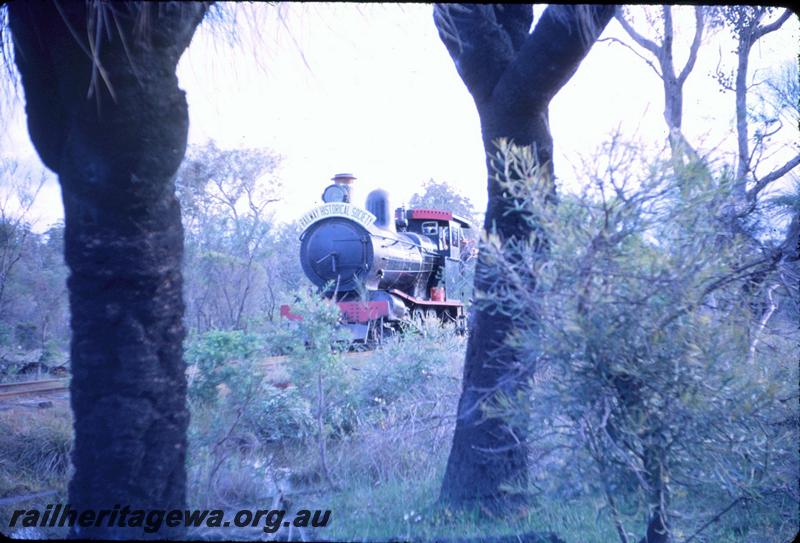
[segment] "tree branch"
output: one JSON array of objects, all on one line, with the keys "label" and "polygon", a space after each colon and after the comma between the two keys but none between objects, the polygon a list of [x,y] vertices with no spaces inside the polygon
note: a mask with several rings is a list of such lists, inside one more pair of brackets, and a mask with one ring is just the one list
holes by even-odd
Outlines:
[{"label": "tree branch", "polygon": [[736,181],[739,195],[744,193],[745,177],[750,169],[747,114],[747,89],[746,82],[750,47],[751,41],[741,42],[737,51],[737,63],[735,87],[735,107],[737,136],[738,158]]},{"label": "tree branch", "polygon": [[514,57],[515,51],[509,32],[496,20],[494,6],[486,4],[435,4],[434,9],[434,22],[438,32],[467,88],[476,101],[482,101],[488,98],[503,73]]},{"label": "tree branch", "polygon": [[800,164],[800,154],[796,155],[781,167],[769,173],[757,181],[754,187],[747,191],[747,197],[748,201],[753,202],[759,193],[770,183],[781,178],[794,168]]},{"label": "tree branch", "polygon": [[779,29],[789,18],[792,14],[791,10],[787,8],[776,21],[764,26],[759,26],[754,29],[752,43],[753,43],[765,35]]},{"label": "tree branch", "polygon": [[494,90],[493,96],[515,97],[516,107],[528,112],[546,104],[571,77],[613,15],[614,6],[604,5],[550,5],[545,10],[533,31],[528,36],[512,63],[508,66]]},{"label": "tree branch", "polygon": [[662,64],[662,70],[666,73],[669,69],[669,76],[674,79],[673,44],[674,33],[671,6],[664,4],[662,8],[664,27],[664,33],[661,51],[663,57]]},{"label": "tree branch", "polygon": [[[699,305],[712,292],[730,283],[761,272],[774,269],[775,265],[774,259],[768,257],[756,260],[739,267],[735,269],[730,273],[723,276],[714,281],[704,289],[697,300],[689,303],[675,311],[660,321],[655,328],[657,330],[662,330],[673,321],[679,317],[691,311]],[[742,273],[762,264],[769,264],[766,268],[759,269]]]},{"label": "tree branch", "polygon": [[652,61],[640,53],[635,49],[628,44],[617,38],[613,37],[609,37],[598,40],[598,42],[613,42],[618,43],[631,51],[648,64],[660,79],[663,79],[662,73],[658,69]]},{"label": "tree branch", "polygon": [[770,305],[768,311],[764,314],[754,335],[754,338],[750,346],[747,360],[749,365],[752,365],[755,358],[756,350],[758,344],[760,340],[760,336],[777,307],[777,305],[773,299],[773,293],[779,285],[779,283],[774,283],[767,291],[767,295]]},{"label": "tree branch", "polygon": [[680,84],[683,84],[694,67],[701,42],[704,29],[704,17],[703,8],[700,6],[695,6],[695,34],[690,49],[689,57],[686,64],[679,74],[678,79]]},{"label": "tree branch", "polygon": [[661,53],[661,48],[652,41],[639,34],[624,18],[621,8],[617,8],[615,14],[615,18],[619,21],[623,28],[629,35],[632,38],[642,47],[648,50],[658,58]]}]

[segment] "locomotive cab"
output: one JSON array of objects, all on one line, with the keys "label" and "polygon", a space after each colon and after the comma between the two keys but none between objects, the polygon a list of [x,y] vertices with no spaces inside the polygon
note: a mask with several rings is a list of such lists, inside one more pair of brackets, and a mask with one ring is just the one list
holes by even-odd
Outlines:
[{"label": "locomotive cab", "polygon": [[463,228],[471,228],[470,222],[448,211],[429,209],[414,209],[406,210],[399,208],[396,213],[396,223],[399,229],[401,223],[406,231],[418,233],[427,237],[436,243],[440,256],[453,260],[459,260],[461,256],[461,248],[464,242]]}]

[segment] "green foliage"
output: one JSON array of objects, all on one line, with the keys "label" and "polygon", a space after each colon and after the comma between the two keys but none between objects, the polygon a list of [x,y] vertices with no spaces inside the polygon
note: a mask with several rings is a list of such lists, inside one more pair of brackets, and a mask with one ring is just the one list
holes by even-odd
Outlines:
[{"label": "green foliage", "polygon": [[[196,336],[187,347],[193,416],[190,434],[193,462],[198,465],[197,479],[210,478],[214,464],[212,451],[222,449],[218,443],[254,441],[256,449],[269,446],[312,448],[318,456],[322,443],[327,448],[333,444],[345,451],[366,434],[438,413],[436,421],[450,418],[457,398],[457,376],[466,338],[455,334],[452,326],[443,327],[436,321],[428,320],[423,323],[422,333],[394,337],[380,350],[367,357],[345,358],[340,349],[347,345],[338,342],[340,313],[335,304],[307,292],[299,292],[292,304],[292,312],[304,317],[301,321],[285,322],[273,327],[269,335],[216,331]],[[260,378],[262,370],[258,361],[267,346],[289,353],[289,358],[281,362],[291,384],[288,388],[277,388]],[[409,474],[420,459],[419,452],[410,447],[400,457],[391,458],[394,448],[381,451],[387,467],[394,464]],[[355,460],[344,461],[337,454],[330,475],[337,480],[351,477],[349,470]],[[230,454],[217,469],[212,487],[219,484],[220,472],[234,469],[236,455]],[[318,458],[311,470],[321,474],[327,461]],[[392,439],[402,439],[402,433],[392,431]],[[381,430],[379,440],[388,436]],[[443,432],[438,439],[447,439]]]},{"label": "green foliage", "polygon": [[69,339],[69,328],[65,282],[67,274],[63,259],[63,225],[54,225],[44,233],[35,232],[32,217],[32,207],[45,181],[45,176],[36,178],[25,172],[16,161],[0,159],[0,345],[7,345],[28,350],[43,348],[48,342],[54,342],[64,349]]},{"label": "green foliage", "polygon": [[190,149],[177,175],[176,190],[182,206],[183,221],[186,238],[184,265],[185,291],[187,300],[186,323],[191,330],[202,332],[213,329],[251,329],[253,325],[273,319],[283,295],[297,288],[302,277],[293,247],[300,248],[292,227],[277,227],[272,220],[271,207],[277,201],[281,186],[276,174],[280,161],[279,157],[267,149],[220,149],[212,142]]},{"label": "green foliage", "polygon": [[292,362],[290,372],[298,387],[315,386],[314,382],[319,372],[336,373],[341,366],[340,350],[336,348],[340,312],[335,303],[316,294],[312,294],[307,291],[302,291],[296,295],[291,310],[302,318],[297,321],[292,321],[289,325],[292,330],[292,340],[287,346],[291,352]]},{"label": "green foliage", "polygon": [[313,420],[310,403],[295,387],[281,388],[269,385],[262,387],[244,414],[244,424],[256,434],[262,443],[283,442],[304,442],[313,432]]},{"label": "green foliage", "polygon": [[[422,193],[415,193],[410,199],[408,203],[409,207],[414,208],[426,208],[448,210],[458,215],[471,221],[476,228],[480,226],[479,217],[480,213],[474,209],[474,205],[470,199],[462,194],[453,186],[445,182],[441,182],[430,179],[423,184]],[[476,233],[466,229],[465,234],[470,235]]]},{"label": "green foliage", "polygon": [[[14,510],[23,507],[44,510],[47,503],[67,502],[67,487],[70,475],[70,458],[73,438],[71,413],[69,409],[36,409],[25,408],[0,411],[0,497],[6,503],[0,503],[0,520],[6,533]],[[20,501],[8,498],[54,490],[57,494]],[[66,530],[53,529],[46,531],[45,537],[66,538]]]},{"label": "green foliage", "polygon": [[[717,179],[695,164],[673,175],[673,165],[643,162],[634,146],[614,141],[596,159],[583,194],[562,196],[558,206],[546,205],[537,176],[506,182],[504,188],[517,199],[537,235],[528,240],[505,243],[488,239],[486,255],[504,286],[489,291],[503,310],[516,316],[517,330],[509,342],[534,372],[527,393],[515,398],[498,397],[486,410],[506,417],[510,425],[526,425],[535,458],[537,485],[555,493],[577,488],[580,495],[604,494],[611,516],[624,527],[636,511],[659,511],[674,534],[689,534],[735,499],[762,504],[797,502],[797,494],[786,483],[798,474],[796,401],[797,365],[791,361],[791,342],[779,337],[788,332],[797,340],[797,330],[767,326],[763,301],[769,288],[782,289],[772,261],[754,249],[748,238],[729,230],[725,217],[731,188],[725,178]],[[503,151],[525,163],[524,155],[508,146]],[[548,243],[545,257],[539,248],[543,239]]]},{"label": "green foliage", "polygon": [[341,425],[342,405],[333,404],[328,400],[333,391],[342,389],[343,377],[341,357],[337,343],[340,312],[337,306],[331,301],[304,291],[297,295],[293,304],[293,312],[300,316],[300,320],[292,322],[293,334],[287,345],[290,359],[289,376],[301,395],[310,399],[313,406],[313,413],[316,423],[314,427],[319,455],[319,469],[329,486],[334,486],[327,464],[326,450],[328,437],[333,427]]},{"label": "green foliage", "polygon": [[462,353],[464,344],[464,337],[456,335],[453,325],[441,326],[436,319],[425,319],[422,324],[422,334],[416,335],[410,329],[405,335],[392,338],[360,369],[356,392],[362,411],[368,410],[370,406],[380,407],[399,401],[407,401],[409,396],[415,397],[440,375],[443,368],[449,367],[453,353]]},{"label": "green foliage", "polygon": [[240,393],[245,388],[250,386],[256,378],[252,362],[261,351],[259,339],[255,335],[239,331],[212,331],[201,335],[191,341],[186,351],[186,358],[190,366],[188,372],[191,377],[189,389],[189,398],[207,404],[215,404],[221,396]]},{"label": "green foliage", "polygon": [[411,334],[393,338],[369,357],[348,361],[352,376],[351,387],[347,392],[351,407],[349,428],[332,439],[331,471],[347,485],[381,485],[390,481],[405,478],[411,481],[439,480],[450,444],[459,394],[465,344],[465,337],[456,335],[451,327],[442,328],[432,325],[425,335]]},{"label": "green foliage", "polygon": [[15,219],[3,218],[0,210],[0,229],[8,233],[13,231],[13,235],[0,240],[0,330],[0,345],[7,345],[29,350],[41,348],[52,342],[65,349],[69,339],[68,304],[65,285],[67,273],[63,260],[63,240],[57,236],[63,231],[63,226],[54,226],[42,235],[31,231],[30,226]]},{"label": "green foliage", "polygon": [[337,522],[325,530],[325,537],[341,541],[386,540],[448,540],[457,536],[459,540],[485,541],[497,537],[512,538],[535,532],[553,532],[567,542],[595,543],[607,543],[615,537],[614,529],[607,520],[597,515],[597,500],[586,499],[579,501],[551,500],[530,508],[528,512],[511,518],[491,518],[479,511],[471,510],[452,511],[436,503],[448,447],[430,454],[441,460],[442,470],[431,473],[426,462],[424,473],[411,473],[376,485],[366,481],[360,481],[342,492],[319,500],[320,505],[325,504],[340,515]]}]

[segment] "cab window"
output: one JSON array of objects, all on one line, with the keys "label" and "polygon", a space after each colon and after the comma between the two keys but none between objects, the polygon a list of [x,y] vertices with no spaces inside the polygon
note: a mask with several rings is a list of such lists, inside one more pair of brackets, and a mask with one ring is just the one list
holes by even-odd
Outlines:
[{"label": "cab window", "polygon": [[449,227],[444,227],[440,229],[439,236],[439,251],[447,251],[449,248]]},{"label": "cab window", "polygon": [[438,236],[438,223],[435,221],[426,221],[421,224],[421,230],[423,235],[435,237]]},{"label": "cab window", "polygon": [[462,237],[462,232],[460,226],[453,224],[450,228],[450,257],[456,259],[460,257],[460,253]]},{"label": "cab window", "polygon": [[451,235],[450,242],[451,246],[456,247],[460,247],[461,237],[461,230],[460,226],[456,225],[451,225],[450,230]]}]

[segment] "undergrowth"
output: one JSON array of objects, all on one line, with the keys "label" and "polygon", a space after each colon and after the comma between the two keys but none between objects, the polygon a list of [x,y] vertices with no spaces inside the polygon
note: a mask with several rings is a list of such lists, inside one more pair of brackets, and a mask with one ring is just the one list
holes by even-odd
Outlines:
[{"label": "undergrowth", "polygon": [[[269,540],[283,537],[345,541],[487,537],[535,532],[553,532],[568,543],[607,543],[618,538],[603,497],[577,489],[562,488],[557,495],[532,489],[533,500],[528,507],[507,518],[496,518],[481,511],[453,511],[437,503],[452,438],[455,410],[461,390],[461,374],[466,341],[452,330],[428,321],[419,332],[396,337],[368,356],[342,357],[342,372],[332,375],[324,418],[329,482],[321,471],[312,388],[293,385],[277,387],[259,375],[264,339],[232,332],[194,339],[186,361],[213,375],[193,375],[194,391],[190,391],[191,421],[187,463],[189,508],[223,509],[228,514],[241,509],[331,509],[330,524],[314,533],[264,533],[259,527],[223,530],[207,528],[190,529],[188,537],[199,539]],[[56,494],[0,507],[0,521],[6,526],[14,508],[44,507],[49,503],[65,503],[72,429],[69,411],[50,410],[0,412],[0,498],[57,489]],[[779,543],[795,528],[790,518],[752,502],[739,505],[695,537],[694,542]],[[647,518],[626,505],[624,493],[619,494],[620,509],[634,511],[627,522],[633,531],[642,531]],[[700,496],[682,496],[701,516],[712,517],[710,501]],[[17,533],[28,537],[64,537],[63,530]],[[685,541],[692,532],[675,532],[675,542]],[[286,363],[304,363],[290,358]]]}]

